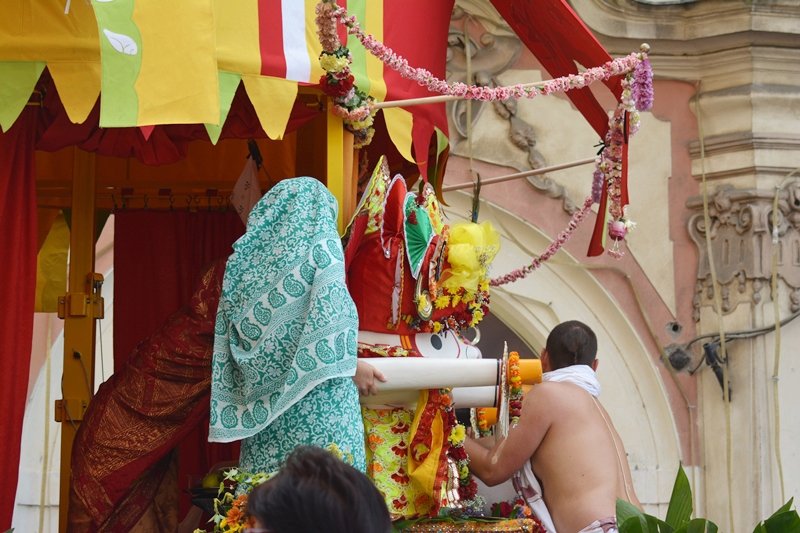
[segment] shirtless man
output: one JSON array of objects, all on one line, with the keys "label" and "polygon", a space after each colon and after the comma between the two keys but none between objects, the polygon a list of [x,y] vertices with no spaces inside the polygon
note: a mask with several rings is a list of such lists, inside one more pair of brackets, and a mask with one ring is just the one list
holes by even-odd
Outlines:
[{"label": "shirtless man", "polygon": [[[470,467],[474,474],[490,487],[514,477],[518,489],[523,485],[522,491],[535,512],[542,498],[552,520],[549,526],[543,519],[549,533],[602,532],[616,531],[615,515],[617,497],[641,507],[632,488],[630,471],[623,445],[606,412],[596,399],[600,387],[595,375],[597,342],[594,332],[582,322],[568,321],[553,328],[541,356],[545,382],[532,388],[526,395],[519,424],[509,431],[508,437],[490,448],[482,441],[468,438],[465,445],[470,458]],[[537,492],[537,479],[531,479],[534,473],[542,488]],[[525,487],[526,476],[532,483]]]}]

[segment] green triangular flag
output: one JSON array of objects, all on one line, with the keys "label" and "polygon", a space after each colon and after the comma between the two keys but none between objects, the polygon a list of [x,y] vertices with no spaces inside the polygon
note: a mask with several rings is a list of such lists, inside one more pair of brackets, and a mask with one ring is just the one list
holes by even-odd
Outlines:
[{"label": "green triangular flag", "polygon": [[231,107],[232,102],[241,79],[241,75],[224,71],[219,71],[219,86],[220,118],[218,124],[204,124],[212,144],[216,145],[220,137],[221,131]]},{"label": "green triangular flag", "polygon": [[0,62],[0,127],[4,132],[9,130],[23,110],[28,101],[45,66],[44,62]]}]

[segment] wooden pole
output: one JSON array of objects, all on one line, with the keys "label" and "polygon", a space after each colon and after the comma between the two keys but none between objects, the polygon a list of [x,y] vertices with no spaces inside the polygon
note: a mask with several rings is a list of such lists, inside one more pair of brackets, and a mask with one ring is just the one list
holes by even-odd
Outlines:
[{"label": "wooden pole", "polygon": [[[595,162],[595,158],[593,157],[576,161],[529,170],[497,177],[481,180],[481,186],[494,184],[521,178],[544,174],[550,172],[589,164]],[[464,183],[449,185],[442,188],[443,193],[455,190],[468,189],[475,187],[473,181]]]},{"label": "wooden pole", "polygon": [[59,532],[67,532],[67,523],[71,478],[71,458],[74,440],[79,426],[93,394],[94,384],[95,318],[102,318],[103,308],[99,290],[103,280],[94,273],[95,253],[95,154],[74,148],[69,277],[67,294],[59,298],[59,317],[64,318],[64,361],[62,381],[62,399],[56,401],[55,413],[56,421],[61,422],[61,458],[59,524]]}]

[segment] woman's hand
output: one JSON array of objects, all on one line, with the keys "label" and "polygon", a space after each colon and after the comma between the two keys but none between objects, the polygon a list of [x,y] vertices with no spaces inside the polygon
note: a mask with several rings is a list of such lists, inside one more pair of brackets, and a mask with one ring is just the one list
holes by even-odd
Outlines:
[{"label": "woman's hand", "polygon": [[363,361],[359,360],[357,363],[357,368],[353,379],[361,395],[364,396],[377,394],[378,390],[377,382],[387,382],[385,376],[373,366]]}]

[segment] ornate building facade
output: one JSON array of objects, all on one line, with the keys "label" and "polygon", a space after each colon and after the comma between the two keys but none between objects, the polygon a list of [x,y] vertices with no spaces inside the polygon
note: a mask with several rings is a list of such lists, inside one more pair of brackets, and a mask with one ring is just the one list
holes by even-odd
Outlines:
[{"label": "ornate building facade", "polygon": [[[639,225],[629,236],[624,258],[586,258],[590,227],[581,227],[559,255],[524,280],[503,287],[493,294],[493,313],[534,350],[540,349],[551,326],[573,317],[588,322],[599,334],[603,398],[625,442],[638,494],[648,510],[663,516],[679,462],[685,465],[694,489],[696,512],[717,522],[724,531],[748,530],[800,490],[800,420],[789,413],[800,398],[800,363],[796,351],[800,336],[800,232],[800,26],[800,4],[793,0],[572,0],[573,8],[613,56],[624,55],[649,42],[655,75],[656,105],[645,115],[630,150],[630,217]],[[509,103],[450,103],[452,157],[448,169],[448,183],[488,177],[593,157],[599,139],[567,99],[554,97]],[[493,220],[503,236],[503,249],[495,264],[495,275],[519,267],[546,248],[591,190],[592,166],[579,167],[482,188],[481,220]],[[449,61],[449,77],[491,86],[535,81],[549,77],[486,2],[459,0],[453,17]],[[454,219],[469,212],[469,196],[451,192],[447,198]],[[597,92],[609,109],[614,100]]]}]

